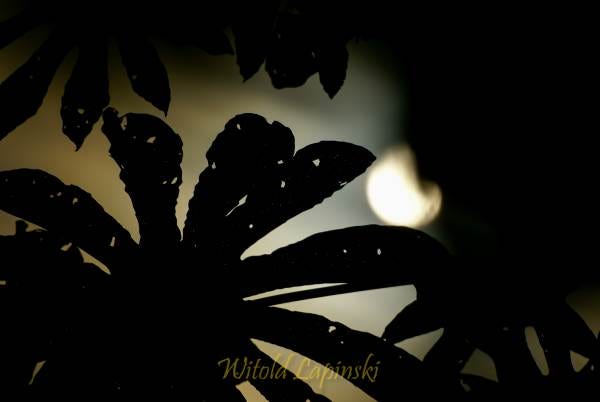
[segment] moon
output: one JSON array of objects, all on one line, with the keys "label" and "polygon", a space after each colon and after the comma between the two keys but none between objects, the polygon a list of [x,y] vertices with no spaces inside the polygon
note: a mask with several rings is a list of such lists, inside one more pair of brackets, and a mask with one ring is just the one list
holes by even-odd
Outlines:
[{"label": "moon", "polygon": [[419,180],[414,155],[409,147],[403,145],[390,149],[371,168],[368,175],[366,187],[366,194],[370,207],[377,217],[387,224],[399,226],[420,227],[431,223],[439,213],[442,205],[442,192],[436,183]]}]

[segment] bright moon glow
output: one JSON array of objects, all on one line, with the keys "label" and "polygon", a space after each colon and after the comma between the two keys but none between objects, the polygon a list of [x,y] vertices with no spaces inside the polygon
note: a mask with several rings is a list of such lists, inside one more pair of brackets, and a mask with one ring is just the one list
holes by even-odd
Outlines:
[{"label": "bright moon glow", "polygon": [[379,218],[387,224],[415,227],[423,226],[431,222],[440,212],[442,197],[440,189],[436,183],[420,181],[418,177],[414,155],[408,146],[401,146],[386,152],[383,157],[376,162],[369,172],[366,191],[370,207]]}]

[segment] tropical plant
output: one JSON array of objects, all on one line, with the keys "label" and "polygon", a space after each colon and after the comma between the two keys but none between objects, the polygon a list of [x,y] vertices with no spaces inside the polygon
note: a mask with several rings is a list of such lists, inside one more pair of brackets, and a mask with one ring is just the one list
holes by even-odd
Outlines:
[{"label": "tropical plant", "polygon": [[[384,330],[383,338],[390,343],[396,343],[444,327],[443,335],[425,357],[424,364],[446,381],[448,386],[465,387],[477,397],[487,399],[494,397],[500,400],[516,395],[557,396],[587,395],[591,390],[598,391],[599,378],[595,369],[600,361],[600,346],[594,333],[576,311],[567,304],[566,297],[580,285],[575,275],[561,271],[550,272],[546,270],[516,271],[490,264],[485,268],[462,260],[449,269],[420,272],[413,281],[418,293],[417,300],[405,307]],[[493,358],[499,382],[461,372],[476,348]],[[525,330],[529,327],[535,328],[550,371],[547,375],[542,375],[529,346]],[[571,357],[571,350],[589,359],[587,364],[579,373],[574,369]]]},{"label": "tropical plant", "polygon": [[[432,381],[416,358],[373,335],[355,331],[323,317],[271,307],[257,301],[243,301],[247,295],[299,285],[333,282],[375,287],[404,283],[411,264],[442,264],[447,255],[443,247],[429,236],[408,228],[365,226],[320,233],[266,255],[239,259],[245,249],[285,221],[323,201],[361,173],[373,162],[373,155],[362,147],[342,142],[322,141],[295,151],[292,131],[278,122],[268,123],[262,116],[249,114],[239,115],[230,120],[207,152],[208,167],[200,174],[181,237],[174,214],[181,177],[182,144],[179,136],[158,118],[139,114],[118,115],[112,108],[105,111],[103,130],[111,144],[110,153],[121,169],[120,177],[131,199],[139,224],[140,244],[85,191],[40,170],[22,169],[0,172],[1,209],[44,228],[29,232],[21,221],[14,236],[0,236],[0,245],[5,262],[1,268],[0,301],[6,312],[0,340],[4,352],[0,364],[2,391],[85,396],[124,393],[143,395],[163,392],[174,398],[196,396],[203,400],[243,400],[232,378],[223,379],[223,370],[216,364],[223,359],[237,357],[277,364],[251,344],[251,337],[292,349],[322,364],[359,366],[370,354],[379,366],[379,375],[374,382],[365,377],[353,378],[355,384],[379,400],[395,400],[397,393],[424,397],[440,390],[427,385]],[[250,378],[250,382],[270,401],[327,401],[289,372],[285,380]],[[110,275],[83,261],[79,247],[107,265]],[[31,383],[33,368],[41,361],[47,362]]]},{"label": "tropical plant", "polygon": [[[45,1],[32,1],[22,12],[0,24],[0,49],[39,25],[51,23],[54,27],[49,37],[20,68],[0,84],[0,103],[6,109],[0,123],[0,139],[35,114],[41,105],[53,77],[66,56],[75,46],[78,50],[78,58],[64,91],[61,110],[64,133],[79,149],[110,101],[107,65],[107,41],[114,37],[133,89],[136,93],[166,114],[170,103],[171,93],[167,72],[151,40],[152,36],[196,45],[213,55],[236,53],[241,75],[246,80],[253,76],[264,62],[275,88],[302,86],[311,75],[318,73],[324,89],[332,98],[339,90],[345,80],[348,58],[346,43],[357,34],[353,7],[349,12],[342,2],[294,1],[277,0],[254,2],[232,0],[197,4],[179,0],[151,4],[137,0],[81,2],[69,0]],[[226,32],[229,28],[236,44],[232,47]]]}]

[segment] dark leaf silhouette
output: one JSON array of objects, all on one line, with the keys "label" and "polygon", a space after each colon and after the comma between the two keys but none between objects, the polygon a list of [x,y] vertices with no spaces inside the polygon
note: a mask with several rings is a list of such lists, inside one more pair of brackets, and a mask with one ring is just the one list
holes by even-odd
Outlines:
[{"label": "dark leaf silhouette", "polygon": [[394,319],[386,328],[382,336],[385,340],[394,343],[400,342],[404,340],[436,330],[443,327],[444,323],[442,319],[436,312],[436,308],[419,299],[406,306]]},{"label": "dark leaf silhouette", "polygon": [[275,88],[295,87],[303,85],[309,77],[318,71],[317,66],[316,55],[311,42],[306,40],[306,36],[314,27],[309,25],[310,21],[303,18],[298,14],[287,13],[280,15],[276,22],[277,26],[271,45],[272,52],[267,55],[266,62],[266,69],[270,76]]},{"label": "dark leaf silhouette", "polygon": [[327,46],[324,46],[316,52],[320,81],[327,94],[332,98],[335,96],[342,86],[345,80],[349,56],[344,42],[340,43],[333,43]]},{"label": "dark leaf silhouette", "polygon": [[[218,363],[228,358],[260,359],[287,374],[285,380],[247,378],[269,400],[328,401],[250,343],[252,337],[290,348],[332,368],[336,365],[374,365],[369,376],[343,375],[378,400],[391,400],[398,387],[410,395],[431,395],[424,384],[430,376],[417,359],[373,335],[357,332],[319,316],[291,312],[244,299],[246,295],[300,283],[319,283],[330,278],[312,270],[299,277],[293,263],[317,265],[320,259],[333,270],[333,275],[351,283],[363,282],[366,266],[381,273],[371,287],[390,286],[403,279],[404,273],[384,273],[402,253],[412,265],[419,256],[437,258],[447,255],[438,243],[415,230],[372,226],[352,228],[316,235],[269,255],[240,261],[241,251],[289,218],[317,204],[365,170],[374,157],[360,146],[334,142],[315,143],[294,153],[294,138],[289,129],[277,122],[270,124],[260,116],[246,114],[232,118],[206,154],[210,166],[201,174],[181,240],[173,213],[181,180],[181,139],[163,121],[151,115],[129,114],[120,118],[112,108],[105,111],[103,130],[111,144],[110,153],[118,165],[140,224],[140,245],[83,190],[69,186],[45,172],[24,169],[0,173],[3,210],[36,223],[49,231],[21,233],[10,239],[0,238],[1,252],[12,251],[18,259],[31,245],[14,246],[13,242],[34,236],[59,236],[52,245],[54,254],[36,253],[35,269],[61,268],[61,260],[70,256],[76,269],[89,270],[75,247],[81,247],[105,263],[113,275],[100,274],[99,286],[86,283],[91,274],[77,275],[60,286],[74,285],[75,293],[90,288],[99,290],[81,302],[74,296],[68,301],[75,312],[54,322],[50,331],[40,333],[42,348],[31,348],[30,337],[18,336],[38,324],[21,324],[25,307],[16,303],[14,327],[6,344],[13,344],[15,353],[1,368],[16,367],[8,377],[16,391],[28,390],[36,394],[87,395],[129,393],[140,395],[167,394],[174,398],[193,395],[203,400],[243,400],[235,386],[245,379],[225,376]],[[17,273],[45,287],[47,283],[9,264],[8,286],[0,287],[0,298],[10,297]],[[27,375],[39,361],[46,362],[29,388]],[[241,223],[256,222],[256,233],[237,230]],[[279,191],[282,177],[288,180],[291,196]],[[342,245],[357,258],[354,262],[339,251]],[[257,283],[258,276],[250,276],[249,270],[269,278],[264,284]],[[285,261],[292,265],[276,273],[274,266]],[[248,203],[235,208],[244,194]],[[415,274],[413,266],[405,268],[409,277]],[[63,289],[50,286],[41,293]],[[52,279],[57,280],[71,271],[64,271]],[[26,297],[15,289],[15,296]]]},{"label": "dark leaf silhouette", "polygon": [[61,114],[63,121],[63,131],[75,145],[79,149],[101,115],[103,109],[109,104],[109,89],[107,65],[107,46],[106,39],[102,37],[91,37],[79,46],[79,53],[77,62],[71,75],[65,86],[64,94],[62,99]]},{"label": "dark leaf silhouette", "polygon": [[[485,278],[483,273],[468,264],[460,263],[445,272],[435,271],[436,275],[429,277],[424,273],[414,281],[418,294],[418,300],[408,306],[387,326],[384,336],[389,342],[396,342],[443,327],[445,333],[425,358],[425,365],[457,384],[466,379],[461,371],[473,351],[478,348],[490,355],[494,361],[502,391],[510,394],[523,388],[549,394],[561,387],[572,388],[583,376],[576,373],[572,365],[570,351],[576,351],[592,361],[597,361],[599,352],[596,338],[582,318],[565,302],[565,297],[575,287],[571,280],[563,279],[560,273],[524,274],[514,277],[500,270],[487,272],[495,272],[491,278]],[[549,377],[543,377],[536,366],[525,336],[525,329],[528,325],[536,328],[550,369]],[[468,387],[472,392],[489,392],[488,382],[483,381]],[[539,291],[531,292],[535,287]]]},{"label": "dark leaf silhouette", "polygon": [[240,68],[240,73],[245,81],[251,78],[259,69],[268,53],[271,39],[274,27],[274,23],[279,7],[279,1],[275,0],[270,0],[252,4],[248,2],[241,2],[240,8],[234,17],[232,25],[232,30],[235,40],[235,47],[237,62]]},{"label": "dark leaf silhouette", "polygon": [[161,61],[156,50],[150,41],[143,37],[132,34],[125,34],[118,37],[117,41],[122,59],[132,86],[133,90],[146,100],[162,111],[167,114],[170,102],[170,90],[168,78],[166,70]]},{"label": "dark leaf silhouette", "polygon": [[0,188],[3,195],[0,201],[0,205],[2,210],[27,220],[60,235],[66,239],[75,243],[103,262],[108,265],[115,266],[121,255],[129,253],[135,244],[128,233],[120,224],[104,211],[102,207],[94,200],[90,194],[73,185],[66,185],[56,178],[45,172],[38,170],[21,169],[9,171],[0,172]]},{"label": "dark leaf silhouette", "polygon": [[[322,86],[331,98],[339,91],[345,79],[348,60],[346,45],[349,40],[358,34],[358,26],[352,26],[354,13],[358,12],[356,6],[335,1],[329,2],[305,1],[289,1],[280,3],[271,24],[259,23],[263,28],[257,30],[243,18],[238,28],[234,22],[234,35],[239,43],[238,62],[242,75],[246,79],[255,73],[264,59],[266,68],[275,88],[297,87],[303,85],[309,77],[318,72]],[[272,7],[267,11],[259,10],[261,17],[270,15]],[[255,33],[249,35],[248,30]]]},{"label": "dark leaf silhouette", "polygon": [[[269,232],[289,219],[321,202],[365,170],[374,157],[361,147],[339,142],[323,142],[310,145],[293,154],[295,148],[290,130],[275,122],[271,125],[257,115],[241,115],[231,120],[207,153],[209,167],[201,174],[190,204],[184,232],[194,248],[199,240],[214,243],[216,253],[222,252],[234,258],[238,257],[251,245]],[[205,226],[210,222],[210,231],[198,226],[199,221]],[[234,232],[239,234],[234,239],[229,235]]]},{"label": "dark leaf silhouette", "polygon": [[107,109],[104,114],[103,130],[111,144],[110,153],[121,169],[120,178],[124,182],[135,209],[140,229],[140,244],[145,247],[163,246],[168,247],[180,241],[180,235],[175,216],[175,207],[181,182],[182,143],[178,135],[159,119],[137,114],[128,114],[120,119],[114,109]]},{"label": "dark leaf silhouette", "polygon": [[0,121],[0,139],[35,114],[42,102],[54,74],[68,51],[74,47],[79,47],[79,60],[65,89],[61,112],[64,132],[79,149],[108,102],[106,67],[106,41],[116,35],[122,61],[134,91],[166,114],[170,106],[171,93],[167,72],[154,46],[149,38],[155,36],[175,42],[195,45],[214,55],[232,54],[233,50],[226,31],[231,27],[237,61],[243,79],[247,80],[255,74],[264,62],[275,88],[298,87],[317,72],[325,92],[332,97],[339,91],[345,79],[348,62],[347,41],[358,36],[363,27],[355,21],[361,7],[336,1],[331,2],[270,0],[259,2],[229,1],[222,3],[193,5],[201,8],[190,10],[188,2],[173,0],[167,8],[133,1],[119,3],[118,13],[100,2],[92,1],[87,7],[68,1],[49,2],[35,1],[28,9],[0,24],[0,48],[14,41],[25,33],[43,22],[50,22],[56,25],[61,35],[55,35],[24,65],[0,86],[0,102],[11,107]]},{"label": "dark leaf silhouette", "polygon": [[442,262],[447,253],[439,243],[420,231],[401,227],[386,227],[370,225],[318,233],[301,241],[279,249],[268,255],[248,257],[243,261],[238,275],[247,295],[261,293],[274,288],[282,288],[320,283],[370,283],[374,285],[381,283],[392,283],[399,285],[412,283],[421,267]]},{"label": "dark leaf silhouette", "polygon": [[72,46],[71,41],[63,32],[56,32],[32,55],[29,60],[4,81],[0,85],[0,102],[3,106],[3,113],[0,119],[0,140],[22,123],[35,114],[41,105],[54,75],[60,64]]}]

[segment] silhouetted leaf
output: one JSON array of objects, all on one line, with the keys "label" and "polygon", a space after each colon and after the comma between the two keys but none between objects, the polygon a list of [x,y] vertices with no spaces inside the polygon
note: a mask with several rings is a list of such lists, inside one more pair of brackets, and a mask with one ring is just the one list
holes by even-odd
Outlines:
[{"label": "silhouetted leaf", "polygon": [[0,278],[6,281],[6,285],[0,288],[0,304],[3,308],[0,341],[2,348],[2,357],[0,361],[0,382],[3,392],[22,390],[26,388],[36,363],[48,358],[52,343],[64,334],[67,328],[76,324],[82,316],[81,312],[92,314],[89,307],[97,302],[99,291],[106,292],[106,284],[109,277],[92,264],[84,263],[78,248],[42,230],[26,232],[24,229],[13,236],[0,236],[0,253],[7,263],[0,264]]},{"label": "silhouetted leaf", "polygon": [[253,338],[261,339],[293,350],[324,365],[335,368],[341,365],[364,368],[366,366],[378,368],[376,375],[373,370],[369,371],[370,376],[375,375],[377,381],[371,381],[368,375],[355,376],[353,371],[345,377],[379,401],[396,400],[399,392],[407,398],[418,396],[424,400],[435,392],[442,392],[442,390],[427,389],[426,374],[418,360],[402,350],[384,342],[379,338],[370,334],[352,330],[340,323],[331,321],[318,315],[289,311],[270,307],[255,310],[246,323],[250,328],[249,332]]},{"label": "silhouetted leaf", "polygon": [[256,186],[248,192],[246,202],[231,212],[224,222],[223,233],[238,232],[238,236],[231,245],[231,252],[240,255],[249,247],[261,238],[288,220],[320,203],[365,171],[375,158],[369,151],[359,146],[343,142],[323,141],[305,147],[297,151],[291,161],[283,161],[280,169],[273,169],[267,172],[257,181]]},{"label": "silhouetted leaf", "polygon": [[214,237],[213,230],[219,230],[228,214],[250,190],[264,173],[270,169],[281,169],[278,161],[287,161],[292,157],[294,150],[294,138],[290,130],[278,122],[269,123],[261,116],[250,114],[243,114],[235,117],[227,123],[223,132],[218,135],[206,154],[209,166],[201,173],[192,198],[190,201],[184,231],[184,242],[195,248],[204,243],[210,243]]},{"label": "silhouetted leaf", "polygon": [[[322,142],[310,145],[300,150],[290,159],[293,149],[292,136],[288,129],[275,121],[271,126],[264,119],[254,115],[241,115],[231,120],[206,155],[210,166],[201,175],[190,204],[184,234],[185,240],[194,242],[196,236],[205,236],[206,240],[215,245],[214,252],[234,258],[259,239],[289,219],[321,202],[364,171],[374,159],[373,155],[362,147],[342,142]],[[204,235],[196,229],[195,221],[211,225],[203,229]],[[203,220],[196,216],[197,211],[204,214]],[[220,210],[216,211],[209,204],[216,205]],[[286,133],[276,138],[279,132]]]},{"label": "silhouetted leaf", "polygon": [[0,172],[0,191],[3,195],[0,199],[0,209],[4,211],[27,220],[53,232],[76,244],[109,266],[112,272],[115,263],[136,246],[129,234],[116,220],[106,213],[90,194],[73,185],[66,185],[54,176],[39,170],[22,169]]},{"label": "silhouetted leaf", "polygon": [[240,284],[243,297],[282,288],[321,283],[359,283],[372,282],[383,286],[407,284],[413,283],[423,266],[430,266],[441,262],[447,255],[443,247],[436,241],[422,232],[410,228],[370,225],[340,229],[318,233],[298,242],[279,249],[268,255],[248,257],[241,262],[240,269],[235,271],[236,282]]},{"label": "silhouetted leaf", "polygon": [[319,48],[316,52],[317,63],[319,72],[319,79],[324,89],[331,99],[336,95],[342,86],[345,80],[349,57],[345,42],[333,43],[330,45]]},{"label": "silhouetted leaf", "polygon": [[240,68],[240,73],[245,81],[256,73],[264,61],[269,49],[271,37],[274,28],[275,18],[279,4],[278,0],[270,0],[252,3],[241,1],[232,25],[232,30],[235,40],[235,51],[237,58],[237,63]]},{"label": "silhouetted leaf", "polygon": [[109,89],[107,65],[107,46],[105,37],[92,37],[80,44],[78,59],[71,76],[65,86],[65,90],[62,100],[61,114],[63,121],[63,131],[79,149],[99,118],[103,109],[109,104]]},{"label": "silhouetted leaf", "polygon": [[439,316],[434,307],[418,299],[405,307],[386,327],[384,332],[382,338],[391,343],[397,343],[407,339],[433,331],[438,329],[444,325],[443,319]]},{"label": "silhouetted leaf", "polygon": [[322,86],[331,99],[339,91],[345,79],[348,62],[347,42],[355,33],[356,28],[350,29],[352,12],[345,12],[351,5],[339,2],[298,1],[282,2],[274,27],[274,31],[271,37],[271,44],[266,59],[266,69],[271,78],[273,86],[277,88],[297,87],[303,85],[309,77],[318,72]]},{"label": "silhouetted leaf", "polygon": [[318,71],[315,50],[312,37],[314,27],[310,26],[309,21],[301,15],[289,12],[278,16],[277,27],[272,43],[270,51],[266,59],[266,70],[271,78],[273,86],[279,89],[289,87],[297,87],[303,85],[310,76]]},{"label": "silhouetted leaf", "polygon": [[0,105],[2,105],[2,117],[0,121],[0,140],[22,123],[35,114],[41,105],[57,69],[72,46],[71,40],[62,33],[56,32],[31,56],[31,58],[4,81],[0,85]]},{"label": "silhouetted leaf", "polygon": [[22,12],[0,23],[0,49],[2,49],[6,46],[22,36],[31,29],[39,25],[42,21],[41,15],[30,9],[27,9]]},{"label": "silhouetted leaf", "polygon": [[175,210],[182,174],[180,166],[183,155],[181,138],[161,120],[153,116],[141,114],[128,114],[119,118],[115,109],[107,109],[104,114],[103,131],[111,143],[110,153],[121,169],[120,178],[125,184],[125,189],[130,195],[140,228],[140,244],[144,247],[172,247],[180,241],[180,234],[175,215]]},{"label": "silhouetted leaf", "polygon": [[155,48],[149,40],[137,34],[131,33],[118,36],[117,41],[123,63],[125,67],[133,89],[138,94],[166,114],[168,111],[171,96],[168,76],[165,68],[161,61]]}]

